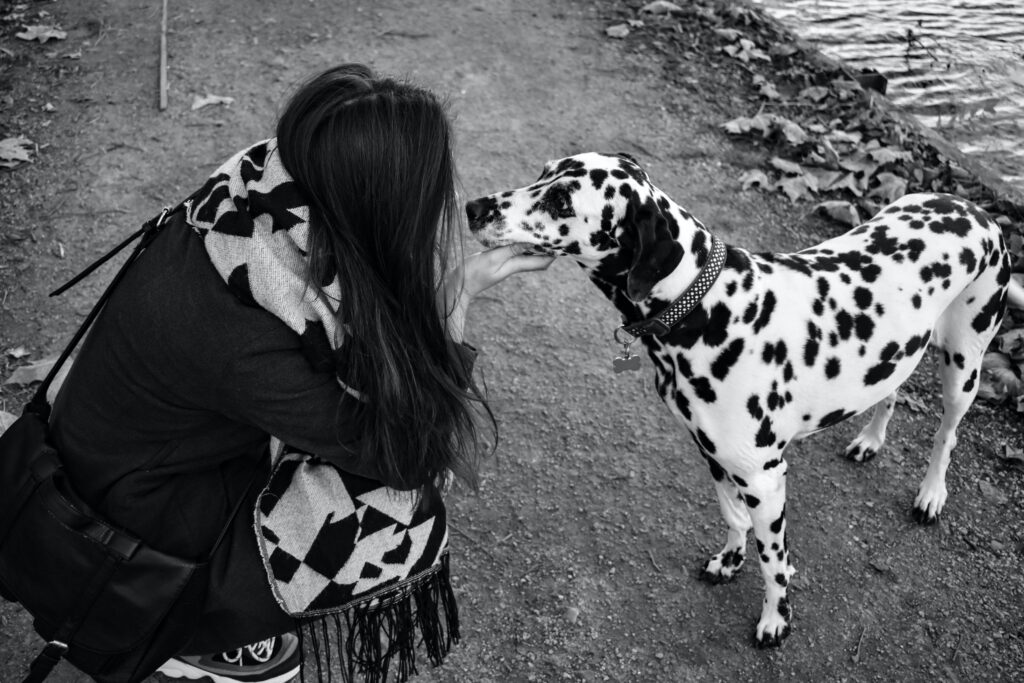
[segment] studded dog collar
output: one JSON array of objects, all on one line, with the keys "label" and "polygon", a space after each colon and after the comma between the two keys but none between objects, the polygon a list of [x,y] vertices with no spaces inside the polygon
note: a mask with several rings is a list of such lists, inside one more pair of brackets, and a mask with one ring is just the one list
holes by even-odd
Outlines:
[{"label": "studded dog collar", "polygon": [[662,335],[667,334],[695,308],[717,279],[724,265],[726,257],[726,249],[724,243],[716,237],[712,235],[712,244],[709,257],[695,279],[677,299],[656,316],[633,323],[625,323],[616,330],[615,339],[621,343],[625,343],[620,337],[620,330],[634,338],[649,334]]}]

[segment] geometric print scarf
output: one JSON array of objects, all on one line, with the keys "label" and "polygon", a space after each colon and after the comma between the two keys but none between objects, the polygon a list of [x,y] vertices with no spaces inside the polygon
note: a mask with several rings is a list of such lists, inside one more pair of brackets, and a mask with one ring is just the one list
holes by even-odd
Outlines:
[{"label": "geometric print scarf", "polygon": [[[419,499],[416,494],[391,489],[378,482],[344,472],[325,461],[272,438],[273,470],[254,511],[256,536],[272,592],[284,611],[296,618],[297,632],[313,653],[320,681],[340,672],[343,681],[385,682],[391,669],[401,681],[416,673],[415,658],[418,642],[436,667],[459,638],[458,614],[449,580],[447,515],[439,493]],[[201,236],[214,267],[241,302],[270,311],[300,336],[304,353],[317,370],[332,369],[333,352],[345,339],[335,320],[340,292],[337,280],[319,288],[308,282],[309,209],[281,161],[273,138],[238,152],[213,173],[204,186],[185,202],[187,223]],[[358,390],[342,385],[343,389],[364,401]]]}]

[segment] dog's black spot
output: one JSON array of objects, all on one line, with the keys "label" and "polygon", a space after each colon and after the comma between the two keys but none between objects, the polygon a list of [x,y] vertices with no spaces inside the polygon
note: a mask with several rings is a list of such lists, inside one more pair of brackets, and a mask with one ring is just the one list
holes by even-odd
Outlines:
[{"label": "dog's black spot", "polygon": [[747,493],[744,497],[746,505],[750,508],[756,508],[760,503],[760,499],[755,496],[748,494]]},{"label": "dog's black spot", "polygon": [[763,467],[764,470],[769,470],[782,464],[782,458],[777,458],[766,461]]},{"label": "dog's black spot", "polygon": [[906,356],[912,356],[920,349],[924,347],[927,342],[930,333],[927,332],[921,335],[916,335],[911,337],[906,344],[904,349]]},{"label": "dog's black spot", "polygon": [[728,337],[728,324],[731,316],[731,312],[727,304],[723,302],[718,302],[712,308],[702,335],[704,344],[712,347],[717,346],[724,342]]},{"label": "dog's black spot", "polygon": [[713,478],[717,482],[721,482],[725,476],[725,471],[715,459],[705,455]]},{"label": "dog's black spot", "polygon": [[748,324],[752,322],[756,318],[758,309],[756,300],[747,305],[744,311],[743,317],[742,319],[744,323]]},{"label": "dog's black spot", "polygon": [[853,320],[849,313],[844,310],[840,310],[836,315],[837,330],[839,335],[842,340],[846,340],[850,337],[853,326]]},{"label": "dog's black spot", "polygon": [[744,348],[744,342],[742,338],[737,338],[725,348],[711,365],[712,376],[719,380],[724,380],[732,367],[737,361]]},{"label": "dog's black spot", "polygon": [[764,297],[760,311],[753,327],[754,334],[760,332],[770,321],[776,305],[776,298],[773,292],[769,290]]},{"label": "dog's black spot", "polygon": [[785,518],[785,503],[782,509],[778,518],[770,524],[770,531],[775,534],[779,534],[782,530],[784,524]]},{"label": "dog's black spot", "polygon": [[749,414],[756,420],[761,420],[764,416],[764,412],[760,405],[760,401],[758,395],[751,395],[747,402],[747,409]]},{"label": "dog's black spot", "polygon": [[734,296],[738,285],[738,281],[730,281],[726,286],[726,296],[730,297]]},{"label": "dog's black spot", "polygon": [[831,412],[822,417],[817,426],[822,429],[839,423],[847,419],[855,414],[855,411],[846,411],[841,408]]},{"label": "dog's black spot", "polygon": [[871,339],[872,334],[874,327],[874,321],[867,315],[862,313],[857,315],[854,321],[855,332],[858,339],[863,341],[867,341]]},{"label": "dog's black spot", "polygon": [[714,443],[702,430],[698,428],[694,436],[700,449],[709,456],[714,454],[717,451]]},{"label": "dog's black spot", "polygon": [[920,295],[915,293],[911,300],[912,304],[915,309],[920,309],[922,303],[922,299]]},{"label": "dog's black spot", "polygon": [[812,322],[808,322],[808,328],[807,341],[804,348],[803,358],[805,365],[809,367],[813,366],[819,351],[819,341],[821,337],[821,330]]},{"label": "dog's black spot", "polygon": [[605,188],[604,195],[604,200],[608,201],[615,197],[616,193],[616,187],[610,184]]},{"label": "dog's black spot", "polygon": [[977,266],[977,260],[973,252],[969,248],[964,247],[960,254],[959,261],[965,268],[967,273],[972,273]]},{"label": "dog's black spot", "polygon": [[965,369],[965,357],[959,353],[954,353],[952,360],[960,370]]},{"label": "dog's black spot", "polygon": [[969,393],[973,391],[975,387],[975,383],[978,375],[977,369],[971,371],[972,372],[968,379],[965,383],[963,387],[963,393]]},{"label": "dog's black spot", "polygon": [[747,482],[743,478],[739,476],[734,474],[732,478],[735,484],[740,487],[747,487]]},{"label": "dog's black spot", "polygon": [[896,370],[896,365],[892,361],[902,354],[901,346],[895,342],[889,342],[883,349],[881,354],[879,363],[869,368],[864,378],[864,384],[868,386],[875,384],[889,377]]},{"label": "dog's black spot", "polygon": [[762,420],[755,439],[755,445],[760,448],[772,446],[776,440],[776,436],[772,430],[772,422],[768,417],[762,418]]},{"label": "dog's black spot", "polygon": [[589,175],[590,179],[593,185],[594,189],[599,190],[601,188],[608,176],[608,172],[602,169],[591,169]]},{"label": "dog's black spot", "polygon": [[784,574],[780,573],[775,575],[775,580],[778,585],[782,587],[788,587],[788,580]]},{"label": "dog's black spot", "polygon": [[711,404],[717,400],[717,395],[711,386],[710,381],[705,377],[694,377],[689,380],[691,386],[699,398],[706,403]]},{"label": "dog's black spot", "polygon": [[826,378],[831,379],[839,375],[841,368],[839,359],[835,357],[830,357],[826,362],[824,371]]},{"label": "dog's black spot", "polygon": [[862,310],[869,308],[873,300],[873,297],[871,291],[863,287],[857,287],[854,292],[854,299],[857,306]]},{"label": "dog's black spot", "polygon": [[795,374],[794,368],[792,362],[786,361],[783,371],[783,378],[785,382],[790,382],[794,378]]},{"label": "dog's black spot", "polygon": [[1001,290],[993,294],[977,314],[972,321],[972,327],[976,332],[981,333],[996,325],[998,325],[1002,318],[1003,309],[1005,298],[1005,290]]}]

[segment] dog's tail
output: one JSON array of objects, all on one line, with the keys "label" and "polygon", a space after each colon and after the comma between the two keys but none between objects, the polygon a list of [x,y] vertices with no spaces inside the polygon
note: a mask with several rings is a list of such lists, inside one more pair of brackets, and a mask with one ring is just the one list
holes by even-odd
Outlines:
[{"label": "dog's tail", "polygon": [[1020,309],[1024,309],[1024,285],[1014,277],[1011,277],[1008,284],[1007,291],[1007,299],[1008,305]]}]

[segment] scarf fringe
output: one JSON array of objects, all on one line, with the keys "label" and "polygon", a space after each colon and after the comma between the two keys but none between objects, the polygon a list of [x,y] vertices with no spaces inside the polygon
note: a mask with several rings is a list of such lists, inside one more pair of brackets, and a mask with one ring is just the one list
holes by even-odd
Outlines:
[{"label": "scarf fringe", "polygon": [[[421,643],[431,666],[439,666],[454,644],[460,640],[458,611],[450,581],[448,557],[445,553],[437,571],[392,596],[355,606],[340,612],[301,621],[296,628],[301,655],[300,680],[305,683],[309,653],[315,661],[316,681],[332,683],[339,674],[341,683],[386,683],[394,665],[395,682],[400,683],[418,673],[416,665],[417,648]],[[417,644],[417,629],[420,640]]]}]

